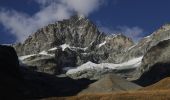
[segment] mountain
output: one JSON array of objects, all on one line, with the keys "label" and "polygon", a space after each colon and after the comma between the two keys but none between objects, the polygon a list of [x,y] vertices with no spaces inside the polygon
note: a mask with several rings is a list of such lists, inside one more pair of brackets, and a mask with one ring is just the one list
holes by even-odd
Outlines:
[{"label": "mountain", "polygon": [[[162,41],[170,39],[170,25],[166,24],[159,29],[148,36],[143,38],[142,40],[135,44],[131,39],[127,37],[122,34],[115,34],[109,35],[105,33],[100,32],[96,26],[90,20],[83,16],[76,16],[71,17],[70,19],[66,19],[44,27],[40,29],[36,32],[27,38],[24,42],[13,45],[17,53],[20,57],[20,64],[34,71],[43,72],[55,75],[64,74],[74,79],[79,79],[83,78],[94,79],[92,80],[100,79],[104,75],[110,73],[114,73],[120,76],[129,80],[133,80],[142,79],[143,75],[148,72],[154,67],[155,69],[154,64],[165,61],[167,61],[166,63],[170,62],[164,59],[169,57],[169,55],[165,56],[162,52],[164,51],[168,53],[168,48],[163,48],[161,53],[163,54],[158,61],[154,59],[156,59],[157,55],[154,47],[159,45]],[[168,43],[166,47],[170,45]],[[150,83],[155,82],[154,80]],[[156,53],[152,54],[154,51]],[[154,57],[152,59],[151,55]]]},{"label": "mountain", "polygon": [[82,16],[74,16],[69,19],[68,19],[51,24],[39,30],[27,38],[24,43],[19,43],[13,46],[16,49],[17,53],[20,57],[20,59],[24,65],[29,66],[30,69],[36,70],[40,72],[44,72],[52,74],[59,74],[63,72],[63,68],[68,67],[76,67],[81,65],[89,61],[93,62],[94,63],[103,63],[119,62],[121,58],[121,56],[123,52],[134,44],[132,40],[129,38],[121,34],[113,35],[108,35],[104,33],[99,32],[97,28],[91,21],[86,18]]},{"label": "mountain", "polygon": [[[152,84],[158,81],[169,74],[167,74],[168,72],[168,67],[162,67],[163,66],[168,66],[168,64],[170,61],[168,60],[170,56],[168,51],[169,49],[168,47],[170,46],[168,42],[167,42],[170,38],[170,25],[168,24],[166,24],[156,31],[151,34],[150,36],[145,37],[138,43],[132,46],[125,50],[126,51],[122,53],[116,58],[120,58],[118,64],[113,63],[115,62],[109,63],[104,63],[96,64],[89,62],[86,63],[80,66],[75,69],[72,69],[67,72],[67,75],[71,76],[73,78],[92,78],[97,79],[101,77],[101,75],[105,74],[106,73],[116,73],[116,74],[129,80],[136,80],[138,81],[139,84],[145,86],[151,84]],[[159,69],[156,69],[158,72],[154,72],[151,74],[150,74],[154,68],[155,68],[156,64],[161,67]],[[147,73],[144,79],[146,80],[150,80],[150,82],[142,80],[142,76],[143,78],[145,73]],[[167,70],[166,73],[162,72],[159,72],[160,71],[158,70],[163,69]],[[159,65],[158,63],[165,64],[163,65]],[[152,75],[152,77],[149,77],[148,74],[150,75]],[[155,78],[155,73],[158,76],[156,77]],[[113,57],[112,57],[113,59],[115,58]],[[143,82],[141,83],[139,83],[139,82]],[[161,43],[164,42],[166,43]],[[158,51],[159,49],[159,53]]]}]

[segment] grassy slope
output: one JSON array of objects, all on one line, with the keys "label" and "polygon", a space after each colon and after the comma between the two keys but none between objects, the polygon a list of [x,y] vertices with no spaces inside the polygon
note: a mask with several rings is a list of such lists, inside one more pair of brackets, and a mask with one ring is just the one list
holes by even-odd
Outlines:
[{"label": "grassy slope", "polygon": [[159,82],[147,87],[141,89],[137,91],[120,92],[107,94],[91,94],[81,95],[69,97],[64,97],[56,98],[58,97],[43,99],[44,100],[170,100],[170,78],[166,78],[164,79]]},{"label": "grassy slope", "polygon": [[170,100],[170,90],[160,90],[156,91],[144,91],[125,92],[118,93],[108,94],[99,94],[83,95],[75,96],[71,97],[55,98],[56,97],[52,98],[44,99],[45,100]]}]

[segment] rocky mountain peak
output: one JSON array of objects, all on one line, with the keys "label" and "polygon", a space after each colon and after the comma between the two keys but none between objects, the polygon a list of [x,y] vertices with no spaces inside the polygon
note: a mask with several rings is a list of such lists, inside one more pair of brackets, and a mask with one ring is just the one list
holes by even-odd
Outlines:
[{"label": "rocky mountain peak", "polygon": [[155,35],[162,34],[168,31],[170,31],[170,24],[164,24],[166,25],[162,25],[158,30],[153,32],[154,33],[150,35]]},{"label": "rocky mountain peak", "polygon": [[160,30],[165,31],[170,30],[170,24],[167,24],[163,25],[160,29]]},{"label": "rocky mountain peak", "polygon": [[72,18],[80,20],[87,20],[87,16],[86,18],[85,16],[81,14],[78,14],[71,17]]},{"label": "rocky mountain peak", "polygon": [[27,38],[23,44],[22,45],[18,44],[14,47],[16,47],[19,54],[20,55],[26,55],[40,52],[44,50],[47,50],[54,47],[59,46],[63,44],[68,44],[71,46],[84,48],[89,46],[89,44],[97,40],[97,39],[101,33],[100,33],[95,25],[89,20],[85,17],[81,15],[75,15],[77,16],[73,16],[69,19],[66,19],[62,21],[59,21],[53,24],[49,24],[49,25],[45,27],[40,29],[36,32]]},{"label": "rocky mountain peak", "polygon": [[94,63],[118,63],[122,57],[121,55],[123,54],[125,50],[134,45],[133,40],[121,34],[110,35],[103,33],[99,31],[95,24],[85,17],[81,15],[75,15],[77,16],[73,16],[69,19],[64,19],[63,21],[59,21],[53,24],[49,24],[49,25],[40,29],[36,32],[27,38],[25,42],[24,43],[20,43],[14,46],[19,56],[21,61],[28,66],[36,66],[37,71],[50,73],[55,74],[60,74],[61,70],[64,70],[65,67],[76,67],[81,65],[89,61],[93,62]]}]

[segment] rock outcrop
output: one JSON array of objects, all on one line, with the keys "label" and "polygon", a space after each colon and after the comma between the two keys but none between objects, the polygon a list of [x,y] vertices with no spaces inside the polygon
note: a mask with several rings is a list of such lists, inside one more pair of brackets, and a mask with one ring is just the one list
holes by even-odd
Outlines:
[{"label": "rock outcrop", "polygon": [[170,38],[169,40],[165,40],[152,47],[144,56],[142,62],[140,69],[139,67],[139,72],[141,76],[139,80],[137,80],[138,83],[144,86],[145,86],[155,83],[164,78],[168,76],[170,76]]},{"label": "rock outcrop", "polygon": [[19,80],[21,80],[23,78],[19,68],[19,63],[17,55],[14,49],[15,48],[13,48],[9,46],[0,45],[0,69],[1,67],[0,74],[0,82],[1,80],[0,87],[0,93],[1,91],[0,99],[3,99],[11,97],[11,98],[14,97],[19,96],[19,95],[18,91],[19,92],[21,88],[19,88]]}]

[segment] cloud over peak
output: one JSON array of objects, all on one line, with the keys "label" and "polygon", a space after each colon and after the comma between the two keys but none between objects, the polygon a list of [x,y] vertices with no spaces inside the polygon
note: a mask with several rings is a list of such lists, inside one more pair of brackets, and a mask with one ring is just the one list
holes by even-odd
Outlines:
[{"label": "cloud over peak", "polygon": [[0,25],[1,23],[4,27],[6,29],[12,34],[16,36],[17,40],[15,41],[19,42],[19,41],[21,42],[25,40],[30,34],[34,32],[38,29],[50,23],[68,18],[74,14],[76,13],[78,14],[82,14],[86,16],[87,16],[91,13],[96,10],[101,6],[104,1],[105,0],[35,0],[38,4],[40,8],[40,10],[33,15],[29,15],[23,12],[19,12],[14,10],[5,9],[1,9],[0,12]]}]

